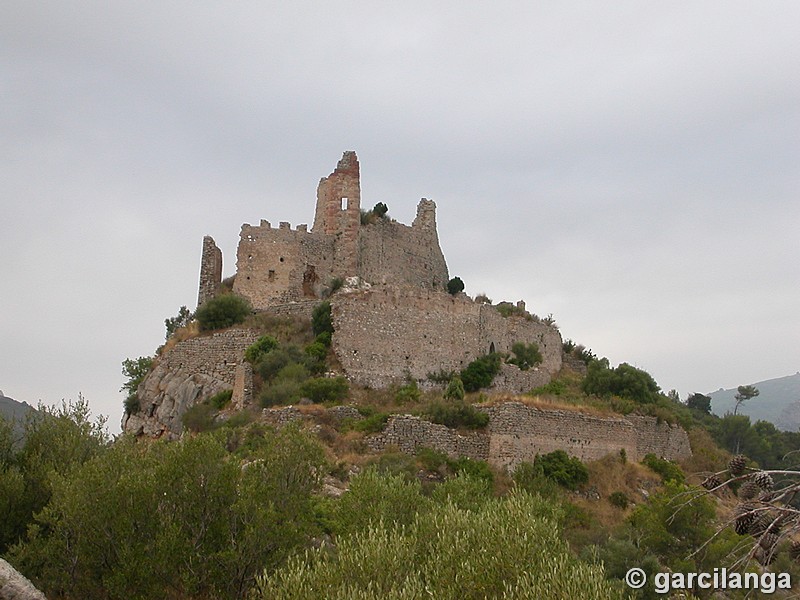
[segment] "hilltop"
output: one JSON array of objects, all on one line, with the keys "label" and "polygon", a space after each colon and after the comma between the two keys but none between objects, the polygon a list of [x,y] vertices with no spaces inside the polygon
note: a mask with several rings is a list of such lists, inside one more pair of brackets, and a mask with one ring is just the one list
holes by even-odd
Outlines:
[{"label": "hilltop", "polygon": [[[800,372],[789,376],[761,381],[750,384],[757,388],[761,392],[758,396],[747,401],[740,406],[738,414],[750,416],[752,423],[761,420],[771,422],[778,428],[785,431],[798,431],[800,427]],[[712,400],[712,409],[714,413],[720,416],[733,411],[735,403],[734,396],[738,389],[721,389],[708,394]]]}]

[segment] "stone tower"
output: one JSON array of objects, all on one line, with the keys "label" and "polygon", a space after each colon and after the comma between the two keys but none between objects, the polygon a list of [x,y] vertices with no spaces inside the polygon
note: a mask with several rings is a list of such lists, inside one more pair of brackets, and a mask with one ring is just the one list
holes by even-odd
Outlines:
[{"label": "stone tower", "polygon": [[214,297],[222,280],[222,253],[211,236],[205,236],[203,240],[198,300],[197,307],[201,306],[204,302]]},{"label": "stone tower", "polygon": [[341,277],[356,275],[358,271],[358,258],[360,219],[360,171],[359,164],[355,151],[346,151],[333,172],[327,177],[321,179],[318,186],[315,216],[312,232],[338,236],[335,248],[336,255],[333,262],[338,272],[334,274]]}]

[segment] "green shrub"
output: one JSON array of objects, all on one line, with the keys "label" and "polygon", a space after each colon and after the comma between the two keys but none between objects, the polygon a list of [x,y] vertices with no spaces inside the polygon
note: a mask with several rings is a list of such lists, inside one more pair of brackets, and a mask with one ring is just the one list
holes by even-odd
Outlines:
[{"label": "green shrub", "polygon": [[534,461],[534,466],[540,468],[544,476],[551,479],[560,485],[571,490],[575,490],[580,485],[587,483],[589,479],[589,473],[587,468],[578,458],[568,456],[564,450],[558,450],[544,455],[538,455]]},{"label": "green shrub", "polygon": [[526,344],[522,342],[517,342],[512,345],[512,351],[514,358],[510,359],[508,362],[517,366],[522,370],[527,370],[541,363],[543,359],[538,346],[536,343]]},{"label": "green shrub", "polygon": [[138,395],[134,394],[127,396],[123,402],[124,406],[124,410],[126,414],[133,414],[139,412],[140,408],[140,401]]},{"label": "green shrub", "polygon": [[253,344],[246,349],[245,354],[245,359],[253,365],[255,365],[267,354],[279,346],[278,342],[274,337],[267,335],[261,337]]},{"label": "green shrub", "polygon": [[494,474],[486,461],[471,459],[467,457],[462,457],[449,462],[454,472],[482,480],[491,485],[494,479]]},{"label": "green shrub", "polygon": [[260,405],[265,408],[273,406],[290,404],[295,402],[301,398],[301,386],[295,381],[287,380],[277,381],[263,388],[259,396]]},{"label": "green shrub", "polygon": [[427,447],[416,447],[416,455],[417,459],[425,470],[430,471],[441,471],[446,468],[449,468],[450,460],[446,453]]},{"label": "green shrub", "polygon": [[232,389],[228,389],[220,392],[210,397],[207,401],[211,406],[219,410],[225,407],[230,401],[232,397],[233,391]]},{"label": "green shrub", "polygon": [[657,401],[660,388],[652,377],[646,372],[623,362],[616,368],[610,369],[608,359],[594,360],[589,364],[587,374],[582,384],[583,391],[587,394],[594,394],[600,396],[606,396],[615,395],[623,398],[627,398],[642,403],[652,403]]},{"label": "green shrub", "polygon": [[391,415],[389,413],[381,412],[376,412],[360,420],[354,422],[352,426],[354,430],[366,433],[378,433],[382,431]]},{"label": "green shrub", "polygon": [[349,392],[349,386],[347,380],[343,377],[337,377],[333,378],[315,378],[305,381],[300,388],[302,395],[310,399],[315,403],[330,402],[337,402],[346,398]]},{"label": "green shrub", "polygon": [[140,357],[136,359],[125,359],[122,363],[122,372],[129,380],[119,389],[128,393],[124,403],[125,410],[128,415],[138,411],[140,407],[138,398],[136,394],[138,387],[152,368],[154,358],[150,357]]},{"label": "green shrub", "polygon": [[445,399],[461,401],[465,396],[465,390],[464,385],[461,379],[458,375],[454,375],[449,382],[443,396]]},{"label": "green shrub", "polygon": [[182,419],[183,426],[190,431],[196,433],[206,432],[216,427],[214,419],[215,413],[214,409],[209,403],[201,402],[189,407],[184,413]]},{"label": "green shrub", "polygon": [[447,289],[448,293],[454,296],[463,291],[465,287],[464,282],[458,277],[453,277],[448,281],[447,285]]},{"label": "green shrub", "polygon": [[537,494],[546,499],[555,500],[560,497],[559,487],[555,482],[545,476],[540,465],[535,465],[530,462],[522,462],[517,465],[512,474],[512,479],[514,482],[515,486],[531,494]]},{"label": "green shrub", "polygon": [[165,319],[166,339],[167,339],[179,329],[188,325],[192,319],[193,315],[186,306],[181,306],[177,315],[171,318]]},{"label": "green shrub", "polygon": [[199,323],[201,331],[207,331],[226,328],[242,322],[251,314],[252,310],[248,301],[242,297],[231,294],[224,294],[208,300],[196,310],[195,318]]},{"label": "green shrub", "polygon": [[489,420],[489,416],[485,413],[478,410],[472,405],[461,402],[450,403],[440,402],[434,402],[428,407],[427,414],[432,422],[444,425],[448,427],[455,428],[462,427],[470,429],[479,429],[488,425]]},{"label": "green shrub", "polygon": [[324,362],[327,356],[328,352],[328,346],[318,341],[316,341],[305,347],[304,352],[315,361]]},{"label": "green shrub", "polygon": [[620,491],[616,491],[609,495],[609,502],[614,506],[623,510],[627,508],[630,503],[630,499],[628,497],[625,493]]},{"label": "green shrub", "polygon": [[531,391],[531,395],[546,395],[563,396],[567,391],[567,383],[559,379],[554,379],[545,385],[537,388]]},{"label": "green shrub", "polygon": [[501,356],[496,353],[492,353],[480,357],[469,364],[466,368],[461,371],[460,376],[466,392],[473,392],[490,385],[500,369],[501,361]]},{"label": "green shrub", "polygon": [[255,368],[258,373],[264,381],[271,381],[283,368],[292,363],[303,363],[305,356],[296,345],[285,345],[277,348],[262,356]]},{"label": "green shrub", "polygon": [[331,305],[329,301],[324,301],[317,305],[312,312],[312,329],[315,336],[318,336],[326,331],[331,334],[334,332],[331,313]]},{"label": "green shrub", "polygon": [[685,479],[685,475],[679,466],[675,463],[658,457],[652,453],[647,453],[641,462],[649,468],[660,475],[665,482],[672,481],[678,484],[684,483]]},{"label": "green shrub", "polygon": [[421,392],[415,380],[410,383],[399,388],[395,395],[395,401],[399,403],[410,403],[417,402],[421,396]]},{"label": "green shrub", "polygon": [[332,333],[329,331],[324,331],[316,335],[314,342],[323,344],[328,349],[331,345],[332,337]]}]

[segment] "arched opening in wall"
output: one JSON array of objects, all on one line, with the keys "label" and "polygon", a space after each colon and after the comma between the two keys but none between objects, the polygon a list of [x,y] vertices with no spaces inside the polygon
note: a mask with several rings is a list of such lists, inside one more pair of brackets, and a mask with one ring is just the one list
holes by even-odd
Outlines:
[{"label": "arched opening in wall", "polygon": [[349,201],[349,197],[342,197],[341,200],[341,210],[347,210]]},{"label": "arched opening in wall", "polygon": [[276,275],[274,270],[269,270],[268,273],[268,281],[273,282],[275,279]]},{"label": "arched opening in wall", "polygon": [[494,342],[491,342],[489,348],[489,353],[492,354],[496,352],[495,346]]}]

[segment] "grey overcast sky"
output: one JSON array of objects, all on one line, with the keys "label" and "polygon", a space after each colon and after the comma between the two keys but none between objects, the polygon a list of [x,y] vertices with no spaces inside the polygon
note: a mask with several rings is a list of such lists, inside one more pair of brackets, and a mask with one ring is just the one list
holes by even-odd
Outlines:
[{"label": "grey overcast sky", "polygon": [[202,236],[210,233],[223,250],[225,275],[234,274],[239,227],[244,222],[312,222],[317,181],[332,170],[344,150],[356,150],[362,168],[362,206],[385,202],[397,220],[410,224],[421,196],[436,200],[440,238],[451,274],[461,276],[470,295],[485,293],[495,301],[524,299],[532,313],[554,316],[563,334],[616,364],[626,361],[650,372],[665,390],[676,389],[682,396],[796,373],[800,367],[800,201],[800,2],[679,1],[553,2],[338,2],[78,1],[3,0],[0,11],[0,389],[15,399],[50,404],[83,394],[95,413],[108,414],[111,431],[118,431],[122,408],[122,359],[152,354],[164,339],[164,319],[196,303]]}]

